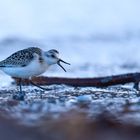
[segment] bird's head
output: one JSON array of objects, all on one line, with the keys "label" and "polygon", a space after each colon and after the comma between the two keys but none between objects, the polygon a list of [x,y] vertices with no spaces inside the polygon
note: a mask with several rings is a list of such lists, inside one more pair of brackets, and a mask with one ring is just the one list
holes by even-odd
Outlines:
[{"label": "bird's head", "polygon": [[61,62],[66,64],[70,65],[70,63],[68,63],[63,60],[59,58],[59,52],[57,50],[53,49],[51,50],[50,50],[46,52],[45,53],[45,60],[48,65],[58,64],[62,69],[66,72],[65,68],[61,65]]}]

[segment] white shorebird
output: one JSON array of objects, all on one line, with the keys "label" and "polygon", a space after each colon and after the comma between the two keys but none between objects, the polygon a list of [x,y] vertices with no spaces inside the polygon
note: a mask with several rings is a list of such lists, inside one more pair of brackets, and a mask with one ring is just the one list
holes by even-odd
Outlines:
[{"label": "white shorebird", "polygon": [[[15,99],[24,100],[24,95],[22,91],[22,79],[28,79],[32,77],[37,76],[45,72],[49,67],[50,66],[54,64],[58,64],[66,73],[66,71],[62,65],[61,66],[60,62],[66,63],[64,64],[70,64],[66,62],[59,58],[59,53],[57,50],[53,49],[48,51],[44,51],[39,48],[35,47],[29,47],[31,48],[24,49],[16,52],[4,60],[2,61],[0,61],[0,69],[6,73],[7,74],[13,77],[21,79],[19,81],[20,90],[20,94],[15,96],[14,94],[13,98]],[[32,82],[30,82],[34,85],[40,88],[45,89],[37,85]]]}]

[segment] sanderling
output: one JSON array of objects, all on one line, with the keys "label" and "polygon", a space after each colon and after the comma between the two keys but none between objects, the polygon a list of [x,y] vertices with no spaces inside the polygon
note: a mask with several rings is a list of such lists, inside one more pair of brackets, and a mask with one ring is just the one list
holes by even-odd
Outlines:
[{"label": "sanderling", "polygon": [[[59,58],[59,53],[58,51],[54,49],[47,51],[43,51],[42,49],[35,47],[29,47],[31,48],[24,49],[16,52],[4,60],[2,61],[0,61],[0,69],[6,73],[7,74],[13,77],[21,79],[20,80],[19,84],[20,90],[20,94],[14,95],[13,98],[16,99],[20,100],[24,100],[24,94],[22,90],[22,79],[28,79],[32,77],[37,76],[45,72],[48,68],[50,66],[54,64],[58,64],[66,73],[66,71],[62,65],[59,63],[62,62],[69,65],[71,65]],[[37,85],[32,82],[32,84],[41,88],[41,87]]]}]

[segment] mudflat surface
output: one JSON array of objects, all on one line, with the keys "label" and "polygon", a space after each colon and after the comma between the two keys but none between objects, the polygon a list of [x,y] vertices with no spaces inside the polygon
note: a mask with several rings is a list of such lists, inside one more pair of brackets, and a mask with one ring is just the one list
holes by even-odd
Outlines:
[{"label": "mudflat surface", "polygon": [[[130,85],[107,87],[109,88],[98,88],[88,87],[84,88],[78,87],[76,88],[64,85],[55,85],[47,86],[48,91],[43,91],[37,88],[28,86],[24,86],[23,88],[26,94],[25,101],[17,101],[12,99],[12,95],[16,93],[17,89],[11,85],[8,89],[4,88],[0,90],[0,127],[1,131],[0,132],[1,138],[9,140],[24,139],[36,140],[40,139],[44,140],[48,139],[52,140],[79,139],[89,139],[93,138],[101,140],[106,136],[109,139],[113,139],[114,135],[118,139],[136,139],[139,137],[140,133],[140,93],[132,88],[131,89],[132,84],[128,84]],[[102,135],[99,134],[102,133]]]}]

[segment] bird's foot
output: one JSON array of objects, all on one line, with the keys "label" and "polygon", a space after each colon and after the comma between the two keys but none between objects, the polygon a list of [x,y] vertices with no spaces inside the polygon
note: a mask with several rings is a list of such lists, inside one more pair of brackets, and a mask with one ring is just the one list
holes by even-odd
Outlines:
[{"label": "bird's foot", "polygon": [[25,93],[26,92],[21,92],[17,94],[14,94],[13,96],[14,101],[15,100],[24,101]]}]

